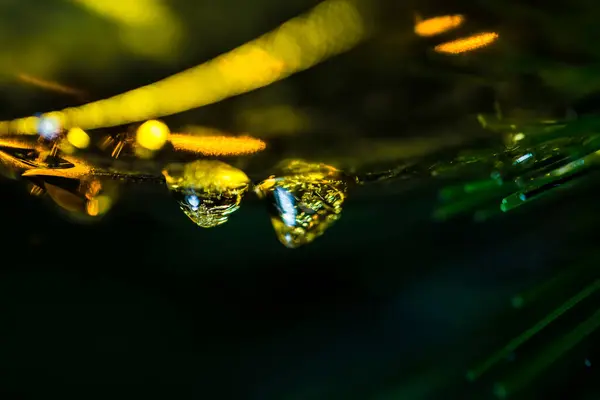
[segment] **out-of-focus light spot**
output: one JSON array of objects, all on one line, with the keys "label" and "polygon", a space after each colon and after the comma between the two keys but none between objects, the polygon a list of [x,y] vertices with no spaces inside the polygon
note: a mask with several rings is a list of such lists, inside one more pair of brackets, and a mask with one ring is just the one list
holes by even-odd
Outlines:
[{"label": "out-of-focus light spot", "polygon": [[39,129],[40,118],[35,116],[23,118],[16,120],[11,123],[12,131],[13,129],[16,133],[23,134],[38,134],[39,132],[38,127]]},{"label": "out-of-focus light spot", "polygon": [[527,153],[517,158],[514,162],[514,164],[518,164],[522,163],[527,160],[534,156],[533,155],[532,153]]},{"label": "out-of-focus light spot", "polygon": [[[83,129],[91,129],[121,125],[174,114],[214,103],[233,96],[263,87],[300,71],[307,69],[332,56],[350,49],[367,36],[368,31],[364,20],[354,0],[326,0],[306,14],[288,21],[277,29],[203,64],[144,87],[133,90],[111,98],[83,105],[63,114],[67,120],[63,125],[68,127],[77,126]],[[117,2],[100,0],[75,0],[99,12],[132,21],[145,20],[139,15],[134,18],[135,13],[122,11],[140,1]],[[149,12],[147,8],[140,7],[139,12]]]},{"label": "out-of-focus light spot", "polygon": [[260,79],[266,82],[271,82],[277,79],[285,69],[286,66],[283,60],[276,57],[260,47],[250,47],[244,51],[235,51],[231,53],[226,57],[220,57],[218,64],[220,71],[223,75],[229,76],[232,82],[240,82],[241,90],[245,91],[245,89]]},{"label": "out-of-focus light spot", "polygon": [[483,128],[486,128],[487,126],[487,121],[484,115],[480,114],[478,114],[477,117],[478,122],[480,123]]},{"label": "out-of-focus light spot", "polygon": [[216,136],[193,136],[181,134],[171,134],[169,139],[175,150],[193,152],[213,156],[223,156],[251,154],[264,150],[266,147],[266,143],[259,139],[247,136],[238,137]]},{"label": "out-of-focus light spot", "polygon": [[46,80],[22,73],[17,74],[17,79],[21,82],[47,90],[55,92],[60,93],[66,94],[78,97],[85,97],[85,92],[53,81]]},{"label": "out-of-focus light spot", "polygon": [[61,126],[60,122],[57,118],[51,117],[41,117],[38,121],[38,131],[39,135],[45,138],[45,139],[52,140],[56,138],[60,132]]},{"label": "out-of-focus light spot", "polygon": [[489,45],[498,39],[499,35],[493,32],[489,32],[487,33],[482,33],[448,42],[439,45],[434,48],[436,52],[448,54],[458,54],[475,50]]},{"label": "out-of-focus light spot", "polygon": [[181,24],[165,3],[165,0],[128,0],[124,1],[104,0],[71,0],[103,18],[109,19],[118,24],[121,29],[120,37],[123,44],[127,46],[129,50],[141,55],[163,57],[176,50],[181,36]]},{"label": "out-of-focus light spot", "polygon": [[108,1],[104,0],[72,0],[79,4],[100,15],[126,25],[133,26],[143,26],[155,23],[161,19],[168,11],[164,6],[162,0],[129,0],[121,2]]},{"label": "out-of-focus light spot", "polygon": [[86,206],[86,210],[89,216],[99,216],[104,214],[108,212],[112,205],[112,199],[108,196],[102,195],[93,198],[87,202]]},{"label": "out-of-focus light spot", "polygon": [[99,214],[99,209],[97,201],[93,200],[91,201],[89,201],[86,205],[86,212],[91,216],[98,216]]},{"label": "out-of-focus light spot", "polygon": [[526,136],[522,133],[518,133],[514,135],[513,140],[515,142],[517,142],[523,140],[525,137]]},{"label": "out-of-focus light spot", "polygon": [[154,120],[151,120],[144,123],[137,129],[136,140],[138,145],[148,150],[155,151],[162,148],[168,140],[170,131],[167,125],[162,122]]},{"label": "out-of-focus light spot", "polygon": [[581,159],[573,161],[561,167],[554,170],[549,173],[550,175],[559,177],[575,171],[576,169],[584,166],[586,162],[585,158],[581,158]]},{"label": "out-of-focus light spot", "polygon": [[50,118],[55,119],[59,121],[60,125],[64,127],[66,121],[66,117],[63,111],[54,111],[42,114],[41,117],[46,118]]},{"label": "out-of-focus light spot", "polygon": [[73,146],[78,149],[84,149],[88,147],[90,143],[90,137],[85,131],[80,128],[75,127],[70,129],[67,134],[67,141]]},{"label": "out-of-focus light spot", "polygon": [[458,27],[464,22],[464,17],[461,15],[446,15],[448,16],[443,16],[431,18],[417,22],[415,26],[415,33],[420,36],[427,37],[438,35]]}]

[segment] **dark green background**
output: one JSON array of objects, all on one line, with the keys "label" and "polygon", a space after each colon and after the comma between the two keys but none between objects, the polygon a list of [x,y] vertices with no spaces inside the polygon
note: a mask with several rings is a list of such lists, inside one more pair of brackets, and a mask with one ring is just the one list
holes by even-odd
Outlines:
[{"label": "dark green background", "polygon": [[[311,246],[288,251],[274,239],[264,205],[250,199],[226,225],[208,231],[196,227],[181,213],[164,188],[156,187],[129,187],[123,201],[104,221],[88,226],[66,222],[42,199],[30,197],[19,184],[2,184],[3,260],[0,290],[3,320],[0,331],[0,380],[3,391],[19,398],[71,398],[142,397],[262,399],[372,399],[490,398],[490,383],[466,384],[465,370],[491,353],[569,295],[571,287],[556,291],[522,311],[510,308],[510,296],[582,260],[595,234],[589,219],[597,205],[588,192],[545,207],[516,213],[484,225],[458,221],[438,224],[427,223],[434,195],[428,188],[401,189],[399,184],[363,189],[348,200],[342,220]],[[551,374],[531,387],[540,395],[560,389],[566,398],[580,398],[580,391],[591,390],[595,373],[580,360],[570,369],[559,368],[560,380]],[[568,388],[574,378],[584,385]],[[593,348],[585,347],[583,354],[589,358]]]}]

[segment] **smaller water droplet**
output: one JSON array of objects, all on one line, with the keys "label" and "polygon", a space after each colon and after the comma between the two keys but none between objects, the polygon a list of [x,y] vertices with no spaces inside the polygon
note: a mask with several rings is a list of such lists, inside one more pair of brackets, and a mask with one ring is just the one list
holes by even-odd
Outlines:
[{"label": "smaller water droplet", "polygon": [[197,225],[204,228],[211,228],[225,223],[233,212],[238,210],[245,195],[250,187],[250,180],[244,172],[223,162],[210,160],[201,160],[186,164],[170,164],[163,172],[169,190],[178,203],[181,210]]}]

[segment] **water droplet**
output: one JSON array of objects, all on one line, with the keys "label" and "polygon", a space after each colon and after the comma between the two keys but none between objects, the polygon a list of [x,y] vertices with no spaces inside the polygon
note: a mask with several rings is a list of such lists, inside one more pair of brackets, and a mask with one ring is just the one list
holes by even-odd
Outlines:
[{"label": "water droplet", "polygon": [[250,180],[244,172],[223,162],[210,160],[201,160],[186,164],[171,164],[162,172],[166,179],[167,186],[177,201],[182,211],[197,225],[204,228],[211,228],[225,223],[233,212],[238,210],[245,195],[250,187]]},{"label": "water droplet", "polygon": [[292,160],[281,168],[281,173],[265,180],[256,186],[256,193],[268,201],[271,214],[272,223],[278,240],[287,247],[294,248],[310,243],[323,234],[341,215],[342,205],[346,197],[348,181],[341,172],[330,166],[322,164],[313,164],[297,160]]}]

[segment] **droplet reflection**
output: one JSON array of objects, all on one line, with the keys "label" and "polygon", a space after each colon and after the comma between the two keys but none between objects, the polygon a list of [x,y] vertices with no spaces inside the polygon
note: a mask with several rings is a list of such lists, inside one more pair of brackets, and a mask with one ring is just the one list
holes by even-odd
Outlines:
[{"label": "droplet reflection", "polygon": [[116,198],[118,187],[116,182],[108,179],[108,175],[102,173],[78,158],[64,155],[55,159],[50,164],[39,162],[31,166],[20,175],[32,183],[31,194],[36,195],[46,194],[57,206],[68,212],[69,216],[74,217],[79,220],[88,220],[97,218],[107,213],[110,209]]},{"label": "droplet reflection", "polygon": [[72,178],[67,174],[64,176],[39,174],[34,174],[28,173],[26,177],[32,181],[37,187],[43,189],[48,197],[58,206],[63,210],[68,212],[69,216],[74,217],[75,219],[84,221],[98,218],[106,214],[111,208],[115,201],[117,192],[117,187],[116,182],[108,181],[104,181],[92,176],[81,179]]},{"label": "droplet reflection", "polygon": [[313,164],[298,160],[294,160],[282,166],[280,175],[268,178],[257,185],[256,191],[259,196],[267,199],[271,213],[271,219],[278,240],[287,247],[294,248],[310,243],[323,234],[341,215],[342,205],[346,197],[348,182],[342,172],[330,166],[322,164]]},{"label": "droplet reflection", "polygon": [[250,180],[244,172],[223,162],[208,160],[201,160],[186,164],[171,164],[162,172],[166,179],[167,186],[177,201],[182,211],[197,225],[204,228],[210,228],[226,223],[231,214],[239,209],[242,200],[250,186]]}]

